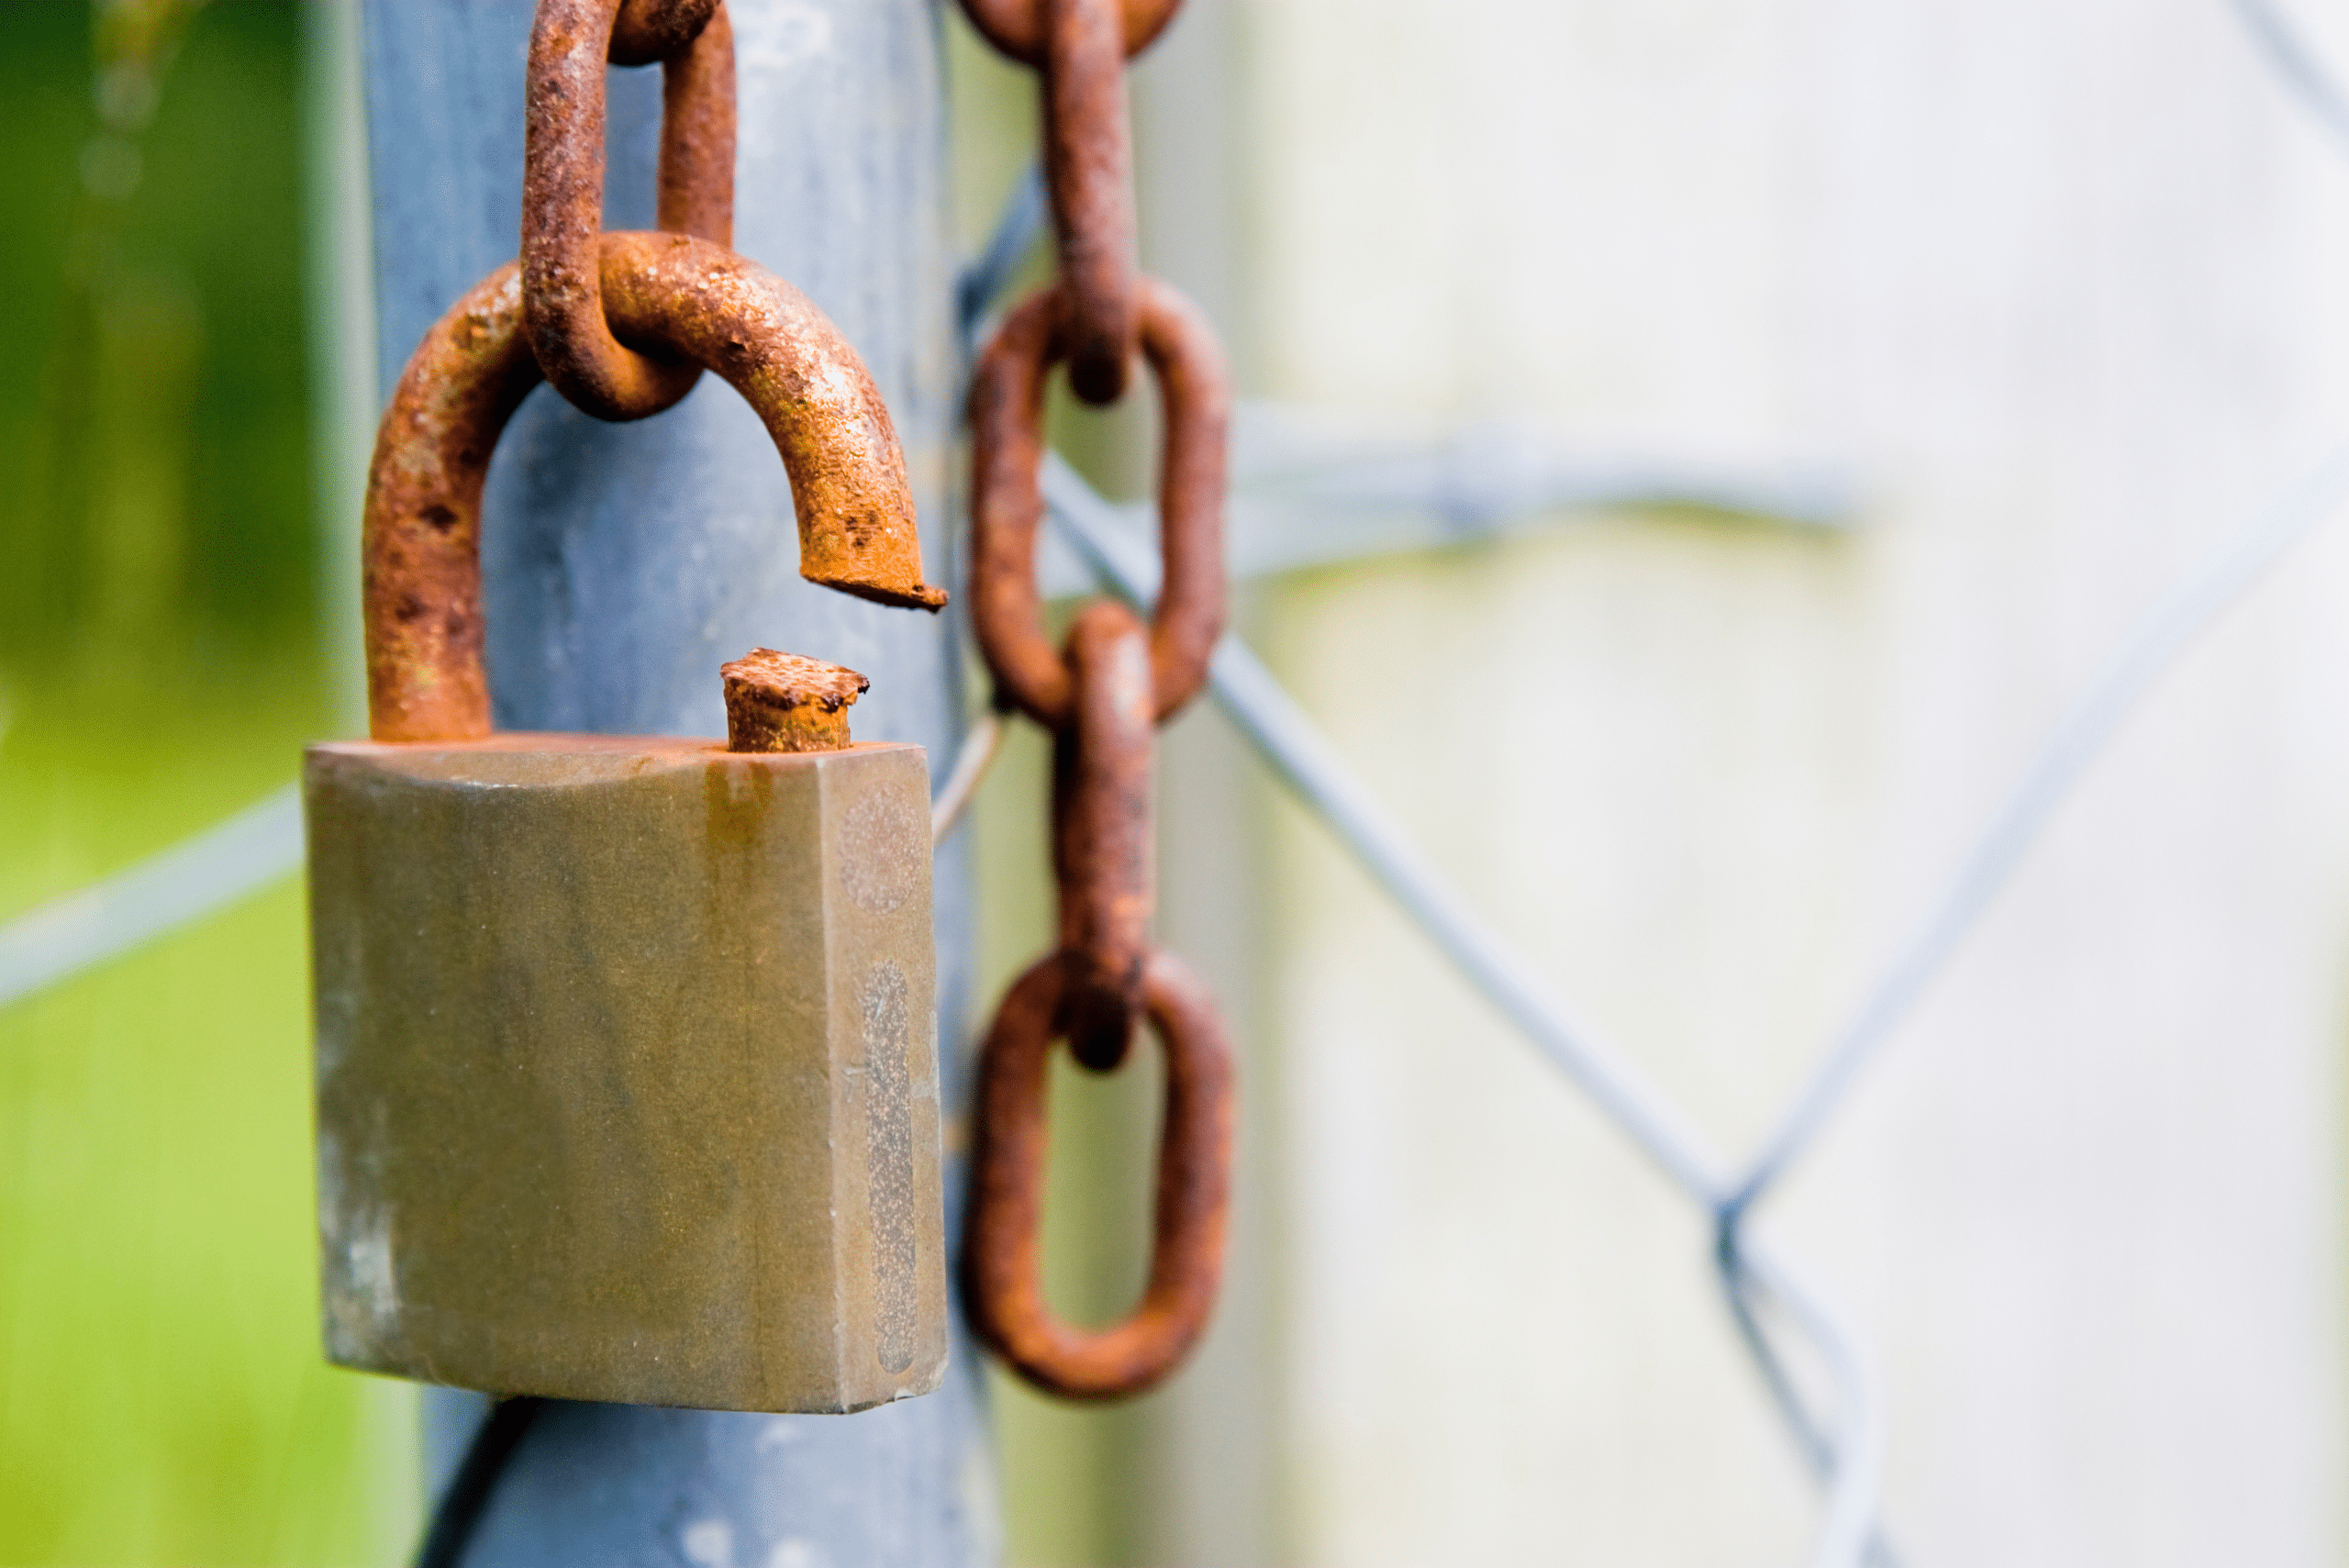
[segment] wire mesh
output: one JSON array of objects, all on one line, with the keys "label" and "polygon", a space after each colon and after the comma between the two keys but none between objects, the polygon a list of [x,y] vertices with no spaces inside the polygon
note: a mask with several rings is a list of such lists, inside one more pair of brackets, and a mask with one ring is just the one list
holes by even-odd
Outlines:
[{"label": "wire mesh", "polygon": [[[1211,663],[1211,691],[1266,766],[1312,811],[1466,980],[1635,1145],[1660,1174],[1712,1219],[1715,1271],[1732,1325],[1790,1435],[1827,1492],[1812,1562],[1820,1568],[1897,1562],[1878,1518],[1886,1410],[1868,1358],[1841,1315],[1754,1225],[1753,1211],[1842,1107],[2024,861],[2053,815],[2128,715],[2202,632],[2299,540],[2349,502],[2349,441],[2271,502],[2148,612],[2036,750],[2015,784],[1878,973],[1754,1153],[1733,1165],[1710,1150],[1673,1104],[1553,995],[1531,964],[1436,872],[1252,651],[1227,635]],[[110,878],[0,926],[0,1007],[200,918],[299,868],[303,848],[298,798],[292,786]],[[1104,584],[1147,609],[1158,586],[1149,508],[1111,505],[1055,455],[1042,479],[1052,522]],[[2349,103],[2271,0],[2228,0],[2266,63],[2331,138],[2349,150]],[[957,284],[958,317],[968,340],[977,339],[989,306],[1044,227],[1041,182],[1033,170],[1016,183],[990,242]],[[990,713],[971,729],[934,806],[934,833],[942,840],[963,814],[1001,742],[1001,722]],[[1822,1418],[1796,1385],[1775,1319],[1804,1340],[1837,1385],[1834,1418]]]}]

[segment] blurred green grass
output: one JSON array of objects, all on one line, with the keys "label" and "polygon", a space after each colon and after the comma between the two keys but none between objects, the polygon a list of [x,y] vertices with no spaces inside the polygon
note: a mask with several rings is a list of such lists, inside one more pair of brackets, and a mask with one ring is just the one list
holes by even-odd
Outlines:
[{"label": "blurred green grass", "polygon": [[[301,283],[300,8],[284,3],[13,6],[0,72],[0,356],[16,370],[0,380],[0,920],[83,885],[237,809],[294,775],[300,742],[328,730],[334,705],[318,655]],[[406,1554],[417,1525],[414,1394],[406,1386],[329,1371],[317,1344],[309,1161],[307,976],[301,893],[291,883],[0,1012],[0,1564],[321,1564],[389,1562]]]}]

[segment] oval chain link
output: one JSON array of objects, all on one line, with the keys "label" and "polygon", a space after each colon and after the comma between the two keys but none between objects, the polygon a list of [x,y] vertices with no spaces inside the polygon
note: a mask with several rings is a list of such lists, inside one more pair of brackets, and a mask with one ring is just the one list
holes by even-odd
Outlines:
[{"label": "oval chain link", "polygon": [[1140,324],[1136,239],[1122,30],[1117,0],[1042,0],[1049,22],[1042,77],[1045,175],[1054,218],[1071,390],[1088,404],[1108,405],[1123,396]]},{"label": "oval chain link", "polygon": [[[962,0],[963,11],[982,36],[1000,52],[1031,67],[1045,63],[1048,0]],[[1179,8],[1182,0],[1119,0],[1123,55],[1129,58],[1141,51],[1161,34]]]},{"label": "oval chain link", "polygon": [[1141,1303],[1118,1323],[1094,1332],[1073,1328],[1052,1313],[1042,1294],[1041,1266],[1046,1069],[1070,981],[1066,954],[1051,954],[1024,973],[1005,997],[981,1051],[974,1142],[962,1269],[966,1309],[978,1337],[1032,1384],[1063,1396],[1088,1399],[1119,1398],[1150,1388],[1174,1369],[1206,1326],[1219,1288],[1228,1219],[1234,1118],[1233,1066],[1216,1008],[1204,984],[1172,954],[1152,953],[1143,977],[1146,1015],[1163,1049],[1166,1068],[1150,1271]]},{"label": "oval chain link", "polygon": [[[1046,371],[1064,355],[1059,316],[1064,296],[1056,284],[1027,298],[1008,317],[974,371],[971,406],[974,460],[972,617],[981,650],[1002,689],[1022,711],[1045,727],[1059,729],[1070,720],[1070,669],[1044,631],[1032,563],[1045,508],[1041,487]],[[1150,632],[1154,717],[1163,722],[1200,690],[1225,612],[1222,515],[1230,394],[1221,351],[1201,313],[1171,286],[1147,277],[1141,280],[1141,347],[1161,387],[1163,430],[1159,491],[1163,578]]]},{"label": "oval chain link", "polygon": [[631,350],[615,336],[605,314],[599,257],[605,161],[605,64],[663,63],[663,108],[656,221],[661,228],[731,248],[736,110],[732,36],[723,0],[540,0],[529,53],[521,254],[526,329],[542,373],[567,400],[597,417],[618,421],[645,418],[676,404],[697,382],[702,367]]}]

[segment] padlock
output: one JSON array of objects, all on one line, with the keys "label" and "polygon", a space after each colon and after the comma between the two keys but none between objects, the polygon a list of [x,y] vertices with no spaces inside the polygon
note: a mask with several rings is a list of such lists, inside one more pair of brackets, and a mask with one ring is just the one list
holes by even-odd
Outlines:
[{"label": "padlock", "polygon": [[[917,745],[851,743],[846,718],[863,680],[838,667],[763,651],[725,668],[730,741],[489,732],[477,543],[482,482],[500,428],[536,378],[511,266],[462,299],[418,347],[384,421],[370,475],[364,550],[372,740],[314,745],[306,764],[317,1019],[317,1151],[325,1343],[336,1363],[497,1393],[752,1411],[849,1411],[932,1390],[943,1375],[947,1327],[926,756]],[[630,340],[703,364],[734,384],[763,416],[792,475],[806,575],[882,602],[928,606],[902,458],[887,415],[855,354],[790,286],[721,248],[672,235],[603,237],[606,308]]]}]

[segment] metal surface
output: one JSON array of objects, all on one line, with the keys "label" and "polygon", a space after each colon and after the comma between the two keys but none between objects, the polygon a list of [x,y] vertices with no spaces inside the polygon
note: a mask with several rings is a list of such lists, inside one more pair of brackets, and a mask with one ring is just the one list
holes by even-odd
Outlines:
[{"label": "metal surface", "polygon": [[728,714],[728,750],[740,753],[840,751],[852,743],[848,710],[871,685],[868,679],[855,671],[770,649],[758,649],[721,667]]},{"label": "metal surface", "polygon": [[[1029,971],[1003,1000],[981,1057],[975,1138],[978,1184],[964,1240],[965,1306],[975,1331],[1035,1386],[1071,1397],[1119,1398],[1149,1389],[1175,1367],[1204,1329],[1220,1276],[1232,1146],[1232,1065],[1210,995],[1177,962],[1151,949],[1152,729],[1198,692],[1225,614],[1222,516],[1230,399],[1219,346],[1200,314],[1174,290],[1137,273],[1119,16],[1108,0],[1045,0],[1045,162],[1061,247],[1059,280],[1014,308],[981,357],[973,379],[973,624],[1003,706],[1016,706],[1053,731],[1052,846],[1059,917],[1056,951]],[[1169,1072],[1151,1277],[1140,1305],[1119,1323],[1093,1334],[1069,1329],[1045,1306],[1038,1273],[1046,1059],[1056,1038],[1095,1072],[1119,1066],[1140,1017],[1150,1017],[1167,1050]],[[1162,545],[1166,587],[1150,631],[1114,603],[1087,606],[1057,654],[1042,634],[1036,571],[1045,375],[1067,360],[1072,387],[1091,402],[1114,401],[1137,343],[1163,388]],[[986,303],[1034,204],[1020,191],[959,302],[966,328]]]},{"label": "metal surface", "polygon": [[[982,36],[1005,55],[1030,65],[1041,64],[1045,57],[1049,11],[1054,0],[962,0],[963,10]],[[1129,57],[1140,52],[1157,38],[1177,11],[1183,0],[1124,0],[1118,6],[1124,54]]]},{"label": "metal surface", "polygon": [[1120,1064],[1143,1003],[1150,918],[1154,904],[1152,853],[1152,709],[1147,639],[1134,615],[1115,601],[1097,601],[1081,611],[1067,639],[1066,655],[1074,684],[1071,722],[1054,732],[1052,810],[1053,870],[1057,885],[1058,937],[1068,987],[1058,1020],[1078,1062],[1097,1072]]},{"label": "metal surface", "polygon": [[543,0],[538,6],[529,51],[521,255],[527,328],[544,375],[570,402],[603,418],[638,419],[669,407],[693,388],[701,368],[637,352],[616,339],[601,296],[597,240],[604,228],[605,62],[640,63],[644,49],[664,44],[662,137],[659,162],[657,227],[729,247],[731,240],[737,107],[731,28],[722,4],[701,16],[702,27],[685,29],[697,7],[676,7],[633,28],[625,42],[614,39],[619,0]]},{"label": "metal surface", "polygon": [[[714,668],[752,645],[789,647],[868,673],[875,689],[857,708],[859,734],[952,753],[957,732],[953,648],[943,624],[818,590],[791,571],[785,476],[756,417],[729,388],[705,384],[662,417],[618,427],[599,424],[541,390],[515,414],[484,487],[483,566],[494,718],[504,728],[717,735],[726,721]],[[999,1527],[974,1355],[961,1340],[941,1393],[852,1417],[768,1417],[592,1404],[550,1404],[518,1448],[465,1561],[473,1568],[614,1561],[683,1562],[723,1540],[737,1560],[969,1564],[995,1560]],[[955,361],[942,176],[942,84],[934,16],[920,0],[815,7],[791,0],[734,0],[740,98],[736,246],[806,292],[860,353],[894,416],[921,516],[942,517]],[[382,364],[395,371],[451,300],[516,252],[524,134],[523,71],[532,12],[520,1],[375,0],[363,17]],[[607,76],[607,224],[651,228],[660,111],[657,81],[625,71]],[[968,986],[968,861],[949,844],[934,872],[942,1018],[958,1018]],[[427,1392],[436,1460],[452,1462],[485,1406],[472,1395]],[[931,577],[947,580],[945,539],[931,536]],[[962,1064],[947,1054],[947,1105],[957,1105]],[[958,1182],[949,1168],[950,1227],[959,1218]]]},{"label": "metal surface", "polygon": [[[1069,669],[1043,634],[1034,561],[1045,506],[1039,478],[1043,462],[1042,414],[1045,374],[1063,356],[1058,289],[1046,289],[1023,301],[1006,319],[974,371],[971,398],[974,456],[971,613],[974,632],[998,682],[1022,710],[1049,728],[1066,724],[1072,697]],[[1198,692],[1225,609],[1222,517],[1230,395],[1220,349],[1197,311],[1169,285],[1144,279],[1141,345],[1163,389],[1164,429],[1160,482],[1160,539],[1168,586],[1152,617],[1152,652],[1155,716],[1163,721]]]},{"label": "metal surface", "polygon": [[340,1364],[492,1392],[761,1411],[846,1411],[930,1391],[943,1375],[947,1334],[926,768],[920,749],[898,743],[798,754],[736,754],[702,740],[509,733],[466,743],[314,745],[306,768],[317,998],[320,1221],[328,1351]]},{"label": "metal surface", "polygon": [[1205,985],[1170,953],[1152,954],[1144,983],[1147,1016],[1165,1051],[1166,1075],[1163,1121],[1158,1153],[1152,1262],[1141,1302],[1126,1318],[1102,1330],[1075,1329],[1054,1316],[1044,1300],[1040,1277],[1047,1061],[1074,975],[1070,954],[1053,954],[1030,968],[1008,993],[982,1050],[981,1095],[963,1259],[965,1301],[976,1330],[996,1352],[1036,1385],[1071,1398],[1119,1398],[1148,1389],[1174,1370],[1207,1323],[1219,1282],[1229,1206],[1235,1094],[1230,1053]]},{"label": "metal surface", "polygon": [[1132,160],[1119,17],[1114,0],[1044,0],[1048,16],[1047,55],[1041,72],[1044,164],[1054,219],[1063,303],[1062,324],[1072,390],[1087,404],[1107,405],[1123,396],[1139,329],[1139,262],[1131,172]]}]

